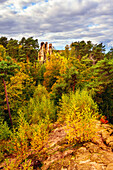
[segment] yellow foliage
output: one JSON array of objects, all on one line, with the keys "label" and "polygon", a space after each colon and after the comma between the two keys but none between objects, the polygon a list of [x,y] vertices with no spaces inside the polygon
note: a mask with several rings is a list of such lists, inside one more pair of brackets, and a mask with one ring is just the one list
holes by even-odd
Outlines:
[{"label": "yellow foliage", "polygon": [[[11,83],[7,84],[7,90],[10,104],[10,108],[17,111],[19,106],[22,104],[25,105],[27,104],[28,100],[30,97],[30,90],[33,91],[35,87],[34,86],[35,83],[33,83],[33,78],[32,78],[28,75],[22,72],[18,72],[15,74],[16,75],[10,78],[10,82]],[[26,90],[26,93],[29,98],[27,100],[25,93]]]},{"label": "yellow foliage", "polygon": [[75,144],[80,142],[89,141],[95,134],[95,126],[94,121],[97,117],[98,113],[97,105],[96,105],[91,97],[92,96],[88,94],[87,90],[83,90],[81,91],[77,90],[75,94],[74,93],[70,93],[70,95],[63,95],[62,98],[60,105],[60,110],[58,114],[58,121],[66,124],[67,126],[66,130],[67,134],[67,137],[68,141]]},{"label": "yellow foliage", "polygon": [[34,153],[39,153],[39,152],[44,145],[48,138],[48,133],[44,122],[40,122],[39,126],[38,124],[33,125],[32,127],[33,139],[31,141],[31,150],[34,151],[36,152]]},{"label": "yellow foliage", "polygon": [[[14,130],[10,137],[11,139],[8,145],[7,151],[12,154],[12,155],[16,157],[9,163],[9,161],[7,160],[4,162],[8,165],[6,165],[6,170],[15,170],[19,168],[17,167],[21,165],[22,169],[26,169],[24,170],[30,169],[28,170],[32,169],[31,164],[31,162],[28,162],[28,164],[26,158],[27,160],[28,155],[32,154],[40,156],[40,152],[48,138],[48,131],[49,117],[47,117],[44,121],[40,121],[39,124],[33,124],[29,125],[26,121],[23,113],[20,110],[19,115],[19,120],[18,125],[19,123],[18,130]],[[21,162],[26,161],[23,163]],[[9,147],[9,151],[8,149]]]},{"label": "yellow foliage", "polygon": [[[30,127],[29,126],[29,125],[25,120],[23,115],[21,113],[19,120],[19,125],[17,133],[14,129],[14,131],[11,136],[11,139],[10,144],[12,147],[12,153],[16,155],[16,157],[19,157],[23,160],[26,158],[29,147],[28,149],[28,132]],[[11,149],[10,147],[9,149]]]},{"label": "yellow foliage", "polygon": [[21,169],[24,170],[33,170],[33,166],[31,164],[31,160],[25,160],[25,162],[24,162],[21,164],[22,161],[20,158],[15,158],[17,159],[12,159],[11,161],[7,159],[5,160],[6,164],[6,167],[5,165],[4,170],[15,170],[20,169],[19,165],[20,167],[20,163],[21,165]]},{"label": "yellow foliage", "polygon": [[1,61],[5,58],[6,54],[6,49],[2,46],[4,45],[0,45],[0,61]]},{"label": "yellow foliage", "polygon": [[44,85],[47,89],[49,92],[51,89],[51,88],[56,81],[57,79],[58,74],[59,76],[60,64],[60,56],[58,55],[52,54],[50,60],[46,62],[46,72],[44,74],[44,84],[43,82]]},{"label": "yellow foliage", "polygon": [[95,135],[96,133],[95,125],[93,120],[95,119],[95,116],[92,116],[92,112],[90,108],[88,108],[88,106],[82,110],[82,112],[79,111],[79,108],[75,108],[75,109],[70,115],[66,115],[66,120],[67,128],[66,133],[67,131],[67,138],[70,143],[74,143],[74,144],[83,142],[91,140]]}]

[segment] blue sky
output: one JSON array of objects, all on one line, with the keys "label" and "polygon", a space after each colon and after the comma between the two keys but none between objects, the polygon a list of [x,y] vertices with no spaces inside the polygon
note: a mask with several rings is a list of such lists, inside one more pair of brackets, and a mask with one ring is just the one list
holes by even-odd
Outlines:
[{"label": "blue sky", "polygon": [[41,41],[46,41],[53,44],[56,49],[64,49],[66,44],[70,44],[75,41],[79,41],[84,40],[86,41],[91,40],[94,44],[103,42],[106,46],[107,50],[113,47],[113,0],[64,0],[66,1],[58,0],[0,0],[0,36],[5,36],[9,38],[14,38],[20,40],[23,36],[28,37],[32,36],[38,39],[40,44]]}]

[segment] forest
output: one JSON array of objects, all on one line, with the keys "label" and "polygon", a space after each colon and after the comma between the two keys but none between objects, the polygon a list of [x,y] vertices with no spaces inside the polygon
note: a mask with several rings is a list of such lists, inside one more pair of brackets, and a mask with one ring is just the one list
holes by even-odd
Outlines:
[{"label": "forest", "polygon": [[[1,37],[0,40],[0,162],[5,162],[6,166],[6,169],[33,169],[32,160],[36,157],[40,157],[42,148],[54,126],[54,124],[58,124],[60,126],[66,125],[67,130],[68,128],[67,137],[68,143],[75,144],[90,141],[95,134],[95,120],[101,120],[102,123],[106,123],[113,124],[113,47],[106,54],[104,43],[94,44],[90,41],[77,41],[65,46],[65,50],[60,51],[53,49],[52,55],[47,54],[45,63],[41,62],[38,59],[39,45],[38,40],[31,37],[27,38],[23,37],[20,41],[13,39],[8,40],[7,37]],[[9,158],[15,158],[15,160],[10,163]],[[27,162],[27,161],[29,156],[31,161]]]}]

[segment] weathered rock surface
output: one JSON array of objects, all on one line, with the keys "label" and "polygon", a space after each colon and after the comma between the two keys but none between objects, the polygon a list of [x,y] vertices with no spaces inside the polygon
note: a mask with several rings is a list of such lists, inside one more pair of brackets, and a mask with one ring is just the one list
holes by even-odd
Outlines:
[{"label": "weathered rock surface", "polygon": [[106,140],[106,144],[109,145],[110,145],[111,142],[113,142],[113,136],[109,136]]},{"label": "weathered rock surface", "polygon": [[106,170],[113,170],[113,163],[111,163],[107,166]]},{"label": "weathered rock surface", "polygon": [[110,133],[104,129],[103,131],[102,129],[102,138],[104,142],[105,142],[110,135]]},{"label": "weathered rock surface", "polygon": [[93,138],[91,142],[88,142],[83,144],[79,144],[75,146],[69,145],[65,139],[66,134],[64,129],[65,127],[56,128],[50,135],[50,137],[48,143],[49,148],[47,152],[48,152],[49,154],[51,149],[53,151],[43,163],[43,166],[40,168],[43,170],[113,170],[113,151],[112,153],[113,145],[113,130],[110,125],[106,124],[105,125],[100,123],[100,121],[96,121],[97,135]]}]

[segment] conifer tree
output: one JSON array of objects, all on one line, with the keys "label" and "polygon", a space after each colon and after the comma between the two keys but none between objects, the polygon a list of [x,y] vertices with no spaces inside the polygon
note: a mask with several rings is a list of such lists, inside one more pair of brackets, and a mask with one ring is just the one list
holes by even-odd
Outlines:
[{"label": "conifer tree", "polygon": [[6,47],[8,43],[7,37],[2,37],[4,36],[0,37],[0,44],[4,46],[6,49]]},{"label": "conifer tree", "polygon": [[7,91],[6,82],[5,81],[9,80],[9,79],[13,74],[14,76],[14,72],[17,67],[18,69],[18,66],[14,63],[13,62],[10,57],[4,55],[2,59],[0,61],[0,78],[2,81],[4,85],[5,93],[6,100],[7,104],[8,111],[11,124],[12,126],[13,124],[11,114],[8,100],[8,96]]},{"label": "conifer tree", "polygon": [[93,68],[93,74],[95,78],[93,82],[94,83],[89,84],[90,86],[90,88],[94,88],[97,92],[95,98],[95,99],[97,102],[99,106],[99,107],[103,113],[104,114],[106,115],[109,120],[112,119],[112,120],[111,121],[113,122],[113,118],[112,118],[113,114],[113,104],[112,106],[113,100],[113,58],[107,59],[109,58],[104,58],[104,59],[98,62]]},{"label": "conifer tree", "polygon": [[[35,39],[34,41],[33,37],[30,37],[26,39],[24,36],[19,43],[21,46],[19,50],[20,60],[24,61],[28,63],[29,61],[33,63],[34,62],[36,62],[38,55],[38,47],[39,49],[38,39]],[[35,64],[36,66],[36,63]]]},{"label": "conifer tree", "polygon": [[16,59],[17,61],[19,57],[18,50],[19,52],[19,47],[18,40],[15,40],[11,38],[8,42],[7,47],[6,45],[7,50],[6,48],[7,54],[7,55],[11,57]]}]

